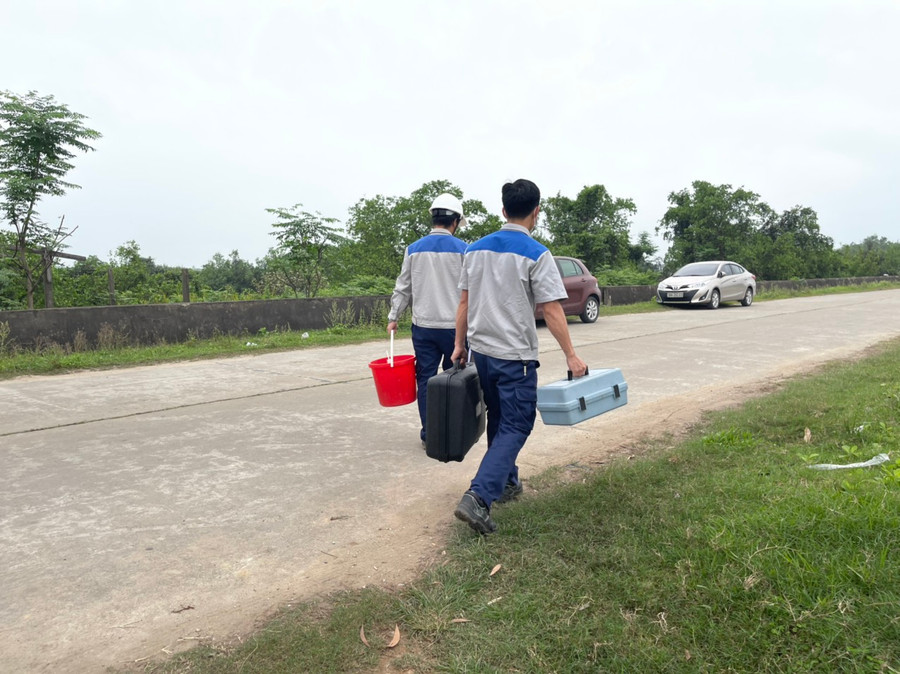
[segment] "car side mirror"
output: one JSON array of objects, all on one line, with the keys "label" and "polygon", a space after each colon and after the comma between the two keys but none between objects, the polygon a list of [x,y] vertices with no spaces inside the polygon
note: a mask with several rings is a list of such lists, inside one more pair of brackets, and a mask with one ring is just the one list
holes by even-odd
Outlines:
[{"label": "car side mirror", "polygon": [[718,278],[723,278],[726,274],[724,270],[720,271],[719,271],[717,275]]}]

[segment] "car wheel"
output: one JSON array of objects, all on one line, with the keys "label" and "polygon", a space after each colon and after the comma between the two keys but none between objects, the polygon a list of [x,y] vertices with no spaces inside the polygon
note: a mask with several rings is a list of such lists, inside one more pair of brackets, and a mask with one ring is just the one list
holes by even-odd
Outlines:
[{"label": "car wheel", "polygon": [[753,296],[754,294],[752,288],[748,287],[745,294],[743,299],[741,300],[741,304],[746,307],[751,305],[753,301]]},{"label": "car wheel", "polygon": [[714,289],[712,292],[709,303],[709,308],[713,310],[718,309],[720,304],[721,297],[720,296],[720,292],[718,289]]},{"label": "car wheel", "polygon": [[597,297],[592,295],[588,298],[583,311],[580,316],[581,321],[585,323],[593,323],[597,320],[599,313],[599,301]]}]

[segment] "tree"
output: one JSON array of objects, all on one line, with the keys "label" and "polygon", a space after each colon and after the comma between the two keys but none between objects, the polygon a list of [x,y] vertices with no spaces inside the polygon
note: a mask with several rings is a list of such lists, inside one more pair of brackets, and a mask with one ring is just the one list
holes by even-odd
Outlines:
[{"label": "tree", "polygon": [[109,264],[92,255],[69,266],[58,267],[54,272],[54,293],[57,306],[75,307],[84,306],[99,306],[109,304],[109,298],[108,276]]},{"label": "tree", "polygon": [[873,235],[865,238],[861,243],[855,243],[842,246],[838,253],[846,274],[852,276],[863,276],[900,275],[900,242],[891,242],[886,238]]},{"label": "tree", "polygon": [[713,259],[732,259],[749,265],[747,258],[760,225],[772,212],[770,208],[759,200],[759,195],[743,188],[734,189],[729,185],[716,185],[703,181],[694,181],[691,188],[671,193],[668,198],[671,205],[656,228],[657,233],[662,230],[664,239],[673,242],[664,260],[667,272],[690,262]]},{"label": "tree", "polygon": [[241,258],[237,250],[232,250],[228,259],[220,253],[214,254],[212,260],[204,265],[196,276],[198,283],[202,286],[215,291],[228,291],[238,294],[249,292],[255,288],[260,276],[259,271],[255,266]]},{"label": "tree", "polygon": [[436,180],[425,183],[406,197],[386,197],[381,195],[361,200],[351,208],[347,226],[350,237],[345,251],[348,257],[353,260],[354,271],[358,274],[393,278],[399,273],[405,249],[412,242],[428,234],[432,227],[430,207],[435,198],[442,193],[451,193],[461,199],[468,226],[457,231],[457,236],[466,241],[472,241],[498,228],[502,223],[499,217],[490,214],[479,200],[465,200],[461,189],[446,180]]},{"label": "tree", "polygon": [[266,272],[274,276],[276,280],[292,290],[295,296],[302,294],[307,298],[315,297],[325,281],[326,252],[337,245],[342,238],[335,227],[336,219],[323,217],[320,213],[310,213],[302,210],[302,204],[297,204],[290,208],[265,209],[279,219],[271,225],[277,230],[273,233],[279,244],[266,259]]},{"label": "tree", "polygon": [[767,279],[815,278],[825,278],[835,275],[839,268],[839,261],[833,247],[832,239],[821,234],[817,219],[817,213],[811,208],[798,205],[778,215],[771,210],[760,226],[758,243],[755,247],[754,259],[748,259],[747,264],[752,265],[758,275]]},{"label": "tree", "polygon": [[636,212],[636,207],[632,199],[613,198],[603,185],[584,186],[574,200],[560,194],[544,199],[542,208],[547,231],[551,238],[551,248],[555,254],[572,256],[582,259],[591,271],[606,268],[648,267],[648,257],[656,251],[648,234],[644,233],[637,244],[631,244],[630,237],[631,218]]},{"label": "tree", "polygon": [[[48,252],[59,248],[62,242],[75,231],[66,229],[62,217],[56,226],[50,226],[40,219],[36,207],[43,196],[63,196],[67,189],[79,189],[78,185],[65,181],[64,177],[74,167],[70,162],[76,152],[86,152],[94,149],[85,141],[99,139],[102,135],[82,124],[86,117],[56,102],[52,96],[41,97],[34,90],[21,97],[5,90],[0,95],[0,204],[3,218],[15,233],[14,243],[8,256],[25,277],[28,309],[34,309],[34,283],[53,263]],[[36,256],[28,253],[43,253]]]}]

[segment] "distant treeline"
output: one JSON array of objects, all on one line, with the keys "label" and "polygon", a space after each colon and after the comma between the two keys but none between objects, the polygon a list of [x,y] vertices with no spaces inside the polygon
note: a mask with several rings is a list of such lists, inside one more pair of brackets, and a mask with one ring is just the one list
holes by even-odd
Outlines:
[{"label": "distant treeline", "polygon": [[[835,250],[832,239],[821,234],[814,209],[800,205],[779,214],[746,189],[697,181],[688,188],[669,194],[669,206],[656,229],[670,245],[661,257],[646,231],[632,241],[630,233],[636,208],[632,199],[612,197],[603,185],[586,186],[573,199],[559,194],[543,199],[541,225],[535,235],[557,254],[582,258],[603,285],[651,284],[684,263],[704,259],[731,259],[743,264],[763,280],[892,275],[900,274],[900,243],[873,236]],[[264,257],[253,262],[241,258],[238,251],[216,255],[200,268],[189,271],[191,301],[215,301],[301,297],[390,294],[407,245],[431,230],[428,207],[436,195],[449,191],[462,199],[469,226],[457,234],[470,242],[500,227],[503,221],[447,180],[428,182],[408,196],[363,198],[351,208],[345,222],[303,210],[303,205],[270,209],[275,244]],[[182,301],[182,271],[142,255],[137,241],[129,241],[117,248],[106,262],[95,255],[69,265],[53,264],[52,275],[56,307],[105,305],[110,303],[109,278],[111,269],[117,304],[174,303]],[[26,308],[26,284],[18,269],[0,256],[0,311]],[[15,244],[10,233],[0,232],[0,246]],[[43,306],[42,288],[35,287],[35,306]]]}]

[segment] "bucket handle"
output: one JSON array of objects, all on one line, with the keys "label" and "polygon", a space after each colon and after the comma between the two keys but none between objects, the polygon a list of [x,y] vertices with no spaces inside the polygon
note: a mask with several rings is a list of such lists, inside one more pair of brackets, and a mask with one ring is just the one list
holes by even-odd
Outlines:
[{"label": "bucket handle", "polygon": [[391,329],[390,334],[390,347],[389,364],[392,369],[394,366],[394,335],[395,331]]}]

